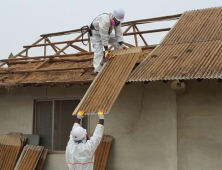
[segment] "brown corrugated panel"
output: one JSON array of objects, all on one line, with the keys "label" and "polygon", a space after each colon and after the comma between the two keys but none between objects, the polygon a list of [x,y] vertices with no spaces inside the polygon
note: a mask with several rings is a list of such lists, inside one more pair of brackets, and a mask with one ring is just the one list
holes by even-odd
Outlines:
[{"label": "brown corrugated panel", "polygon": [[25,143],[26,139],[27,138],[20,135],[15,135],[11,134],[9,135],[1,135],[0,138],[0,170],[10,170],[14,168],[17,160],[22,149]]},{"label": "brown corrugated panel", "polygon": [[189,11],[184,13],[179,20],[162,41],[148,56],[130,75],[128,81],[146,81],[167,80],[190,79],[221,79],[222,77],[222,17],[222,7],[218,7],[216,8],[212,8],[200,10]]},{"label": "brown corrugated panel", "polygon": [[105,170],[108,162],[108,159],[112,143],[113,139],[113,137],[109,135],[104,135],[102,140],[98,148],[97,149],[95,156],[94,169],[95,170]]},{"label": "brown corrugated panel", "polygon": [[18,161],[14,170],[34,170],[37,166],[37,164],[40,158],[44,148],[43,146],[38,146],[26,145],[23,150]]},{"label": "brown corrugated panel", "polygon": [[73,113],[74,114],[76,114],[79,110],[83,110],[88,114],[94,114],[98,112],[98,111],[102,109],[108,114],[111,109],[111,108],[119,94],[127,79],[130,73],[134,67],[138,59],[141,52],[141,48],[139,47],[135,47],[127,50],[117,50],[113,53],[116,53],[118,55],[116,57],[111,59],[110,61],[106,62],[102,69],[93,82],[89,88],[81,101]]},{"label": "brown corrugated panel", "polygon": [[48,151],[48,149],[44,149],[42,154],[41,155],[41,156],[35,170],[42,170],[45,162]]}]

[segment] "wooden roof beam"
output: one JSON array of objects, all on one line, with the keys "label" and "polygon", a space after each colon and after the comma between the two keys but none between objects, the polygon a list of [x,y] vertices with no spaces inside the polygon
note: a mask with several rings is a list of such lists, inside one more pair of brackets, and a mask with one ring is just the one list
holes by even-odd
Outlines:
[{"label": "wooden roof beam", "polygon": [[[45,46],[49,46],[59,44],[65,44],[77,42],[81,42],[82,40],[72,40],[70,41],[65,41],[50,43],[44,44],[30,45],[22,46],[25,48],[38,47]],[[83,39],[83,42],[84,41],[88,41],[88,39]]]},{"label": "wooden roof beam", "polygon": [[133,23],[138,24],[142,24],[154,22],[165,21],[171,20],[175,20],[180,18],[182,14],[178,14],[174,15],[164,16],[161,17],[151,18],[139,20],[130,21],[122,23],[122,26],[127,26]]},{"label": "wooden roof beam", "polygon": [[[53,58],[53,59],[57,57],[59,58],[68,57],[73,57],[87,55],[92,55],[95,53],[93,52],[80,52],[82,53],[71,54],[61,55],[57,55],[41,56],[31,57],[23,58],[7,59],[0,60],[0,62],[4,62],[19,61],[31,61],[29,62],[41,59],[49,58]],[[151,45],[147,46],[142,46],[142,49],[152,49],[156,47],[156,45]],[[130,47],[136,47],[128,43],[124,42],[124,44]],[[39,60],[43,62],[45,60]]]},{"label": "wooden roof beam", "polygon": [[[175,14],[177,15],[173,15],[158,17],[145,19],[139,20],[130,21],[122,23],[122,26],[127,26],[133,24],[131,23],[140,24],[146,23],[153,22],[168,20],[172,20],[179,19],[179,17],[183,14]],[[41,37],[50,37],[54,36],[67,35],[75,33],[81,33],[81,29],[76,29],[74,30],[64,31],[62,32],[58,32],[46,34],[42,34]],[[87,30],[85,29],[84,29],[82,30]]]},{"label": "wooden roof beam", "polygon": [[[91,55],[95,53],[93,52],[80,52],[82,53],[71,54],[61,55],[57,55],[41,56],[32,57],[22,58],[10,59],[6,59],[0,60],[0,62],[5,62],[10,61],[8,62],[12,61],[27,60],[36,60],[49,58],[53,58],[60,57],[58,58],[69,57],[73,57],[87,55]],[[44,61],[43,59],[42,61]]]},{"label": "wooden roof beam", "polygon": [[[125,36],[135,35],[140,34],[138,35],[143,34],[151,33],[160,32],[168,31],[172,28],[161,28],[163,29],[159,29],[144,31],[142,31],[127,33],[122,34]],[[70,41],[66,41],[58,42],[43,44],[31,45],[22,46],[25,48],[36,47],[46,46],[58,44],[72,43],[77,42],[81,42],[82,40],[74,40]],[[90,39],[82,39],[84,40],[83,41],[87,41]]]},{"label": "wooden roof beam", "polygon": [[85,70],[94,69],[94,67],[73,67],[69,68],[65,68],[49,69],[40,69],[34,70],[36,69],[30,70],[22,70],[6,71],[0,71],[0,74],[5,74],[12,73],[16,74],[17,73],[26,73],[41,72],[56,71],[65,71],[74,70],[81,69]]},{"label": "wooden roof beam", "polygon": [[150,33],[161,32],[168,31],[172,28],[162,28],[164,29],[159,29],[144,31],[134,32],[122,34],[125,36],[129,36],[131,35],[142,34]]}]

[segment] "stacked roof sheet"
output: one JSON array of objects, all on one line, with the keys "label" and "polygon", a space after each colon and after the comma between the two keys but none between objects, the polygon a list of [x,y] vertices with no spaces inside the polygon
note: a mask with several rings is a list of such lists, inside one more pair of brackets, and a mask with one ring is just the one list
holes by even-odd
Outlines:
[{"label": "stacked roof sheet", "polygon": [[39,160],[44,149],[44,147],[42,146],[38,146],[26,145],[23,150],[17,163],[14,169],[15,170],[34,170],[36,167]]},{"label": "stacked roof sheet", "polygon": [[26,139],[26,137],[19,135],[1,135],[0,138],[0,170],[12,170],[15,166],[17,160],[25,143]]},{"label": "stacked roof sheet", "polygon": [[13,133],[8,134],[10,135],[0,135],[0,170],[10,170],[14,169],[15,170],[42,170],[46,158],[47,152],[48,150],[41,146],[37,146],[27,145],[24,147],[27,138],[18,133],[19,134]]},{"label": "stacked roof sheet", "polygon": [[104,135],[102,140],[98,148],[97,149],[95,157],[94,168],[94,170],[105,170],[107,165],[109,155],[113,139],[113,137],[108,135]]},{"label": "stacked roof sheet", "polygon": [[131,48],[127,50],[115,50],[117,51],[113,52],[117,54],[117,56],[106,63],[91,85],[81,101],[75,110],[73,114],[76,114],[79,110],[83,110],[88,114],[94,114],[98,112],[98,111],[102,109],[107,113],[111,110],[111,108],[119,94],[127,79],[130,73],[134,67],[140,55],[141,49],[140,47],[134,47],[136,48]]},{"label": "stacked roof sheet", "polygon": [[222,6],[217,8],[213,8],[201,10],[197,10],[185,12],[177,23],[170,31],[165,38],[153,51],[132,73],[129,78],[129,81],[149,81],[164,80],[187,79],[218,79],[222,78],[222,28],[221,30],[222,22]]},{"label": "stacked roof sheet", "polygon": [[45,162],[48,151],[48,149],[44,149],[42,153],[38,163],[35,170],[42,170]]}]

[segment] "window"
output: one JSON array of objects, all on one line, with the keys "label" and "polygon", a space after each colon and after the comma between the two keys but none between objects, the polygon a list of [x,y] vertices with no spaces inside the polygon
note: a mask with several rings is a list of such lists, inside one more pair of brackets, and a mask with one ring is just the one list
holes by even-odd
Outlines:
[{"label": "window", "polygon": [[[74,99],[70,100],[39,100],[35,101],[35,112],[34,129],[34,133],[38,135],[40,135],[40,145],[44,146],[49,149],[52,150],[60,150],[64,151],[66,148],[67,143],[69,139],[70,132],[74,123],[76,119],[76,116],[72,116],[72,113],[77,106],[80,101],[79,99]],[[87,115],[82,121],[82,126],[87,129]]]}]

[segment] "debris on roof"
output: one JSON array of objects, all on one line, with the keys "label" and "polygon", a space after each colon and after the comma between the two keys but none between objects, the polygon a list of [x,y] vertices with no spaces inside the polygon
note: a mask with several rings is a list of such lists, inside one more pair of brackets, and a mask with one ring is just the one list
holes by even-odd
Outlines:
[{"label": "debris on roof", "polygon": [[[14,170],[21,170],[36,169],[37,165],[42,154],[44,150],[44,147],[42,146],[36,146],[30,145],[26,145],[23,149],[18,161],[17,162],[16,166],[15,166]],[[46,150],[44,153],[47,152]]]},{"label": "debris on roof", "polygon": [[132,73],[129,77],[128,81],[132,82],[135,81],[148,81],[165,80],[200,79],[222,79],[222,28],[221,30],[222,21],[221,17],[222,13],[222,7],[206,9],[189,11],[184,13],[175,25],[168,33],[164,39],[148,56]]},{"label": "debris on roof", "polygon": [[[93,53],[91,43],[89,39],[86,35],[87,33],[87,29],[78,29],[40,35],[42,37],[32,44],[23,46],[25,49],[8,59],[0,60],[0,87],[13,88],[17,86],[24,86],[33,85],[37,86],[44,85],[66,85],[69,87],[73,84],[86,84],[91,83],[94,79],[92,62],[93,58]],[[156,45],[152,45],[144,38],[144,34],[165,32],[170,30],[172,28],[163,28],[151,30],[141,30],[140,25],[165,21],[165,22],[178,20],[181,16],[181,14],[177,14],[175,15],[165,16],[125,22],[121,24],[123,31],[123,36],[128,38],[128,42],[124,41],[124,44],[130,48],[139,46],[143,49],[137,63],[139,63],[154,49]],[[30,50],[37,47],[44,47],[44,56],[31,56]],[[71,38],[70,40],[53,42],[56,38],[54,37],[71,35],[75,33],[76,37]],[[84,42],[88,41],[88,47],[83,49],[75,43]],[[109,50],[114,49],[113,45],[109,45]],[[83,31],[83,34],[80,32]]]},{"label": "debris on roof", "polygon": [[[4,69],[0,69],[0,85],[9,86],[30,85],[34,84],[45,85],[55,85],[61,84],[63,85],[70,84],[91,83],[96,76],[92,74],[94,69],[92,63],[93,55],[82,55],[84,56],[71,57],[61,58],[68,61],[54,60],[49,63],[45,64],[42,68],[32,72],[32,70],[40,63],[45,62],[41,60],[38,62],[19,63],[19,61],[15,61],[18,63],[11,64],[9,68]],[[148,49],[144,49],[140,54],[139,58],[137,62],[139,63],[154,49],[152,48]],[[86,60],[80,62],[71,60]]]},{"label": "debris on roof", "polygon": [[96,114],[99,110],[103,109],[105,113],[109,113],[114,103],[125,83],[129,75],[133,69],[136,63],[137,62],[141,52],[141,47],[133,47],[135,48],[130,48],[127,50],[115,50],[113,53],[117,54],[117,56],[109,61],[110,62],[106,62],[102,69],[94,80],[90,87],[88,89],[82,100],[80,102],[73,113],[73,115],[78,114],[76,113],[80,110],[84,110],[86,115],[87,114]]}]

